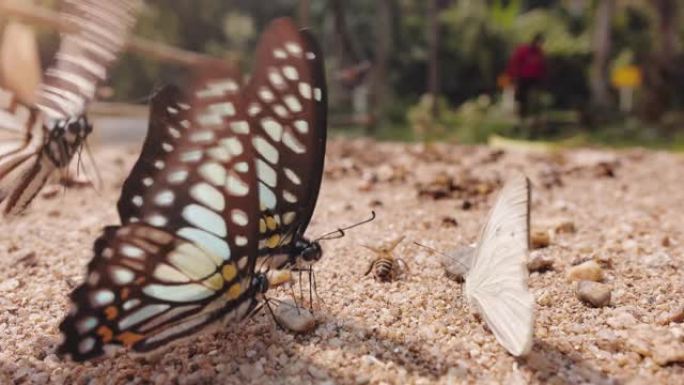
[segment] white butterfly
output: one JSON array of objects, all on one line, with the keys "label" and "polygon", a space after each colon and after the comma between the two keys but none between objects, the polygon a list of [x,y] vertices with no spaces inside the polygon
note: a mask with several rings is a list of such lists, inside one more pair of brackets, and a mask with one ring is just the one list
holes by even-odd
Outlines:
[{"label": "white butterfly", "polygon": [[533,342],[534,314],[534,299],[528,288],[528,272],[526,263],[529,246],[529,220],[530,186],[529,180],[524,175],[516,175],[508,181],[500,193],[483,229],[469,270],[465,278],[465,294],[468,301],[485,320],[499,342],[508,352],[515,356],[523,356],[530,352]]}]

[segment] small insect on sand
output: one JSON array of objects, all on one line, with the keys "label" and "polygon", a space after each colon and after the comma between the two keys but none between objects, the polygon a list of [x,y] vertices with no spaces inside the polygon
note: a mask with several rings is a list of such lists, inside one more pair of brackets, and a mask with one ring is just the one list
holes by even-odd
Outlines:
[{"label": "small insect on sand", "polygon": [[396,279],[408,271],[408,264],[402,259],[394,256],[393,251],[403,240],[406,236],[402,236],[381,247],[375,247],[363,245],[366,248],[372,251],[376,254],[376,258],[370,263],[368,269],[364,275],[367,275],[373,272],[373,277],[380,282],[390,282]]}]

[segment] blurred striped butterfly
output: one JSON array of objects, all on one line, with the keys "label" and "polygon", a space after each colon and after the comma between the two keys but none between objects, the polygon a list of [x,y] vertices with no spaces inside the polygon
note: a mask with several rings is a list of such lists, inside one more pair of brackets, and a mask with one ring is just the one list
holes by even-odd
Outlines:
[{"label": "blurred striped butterfly", "polygon": [[123,47],[128,32],[135,20],[134,16],[139,0],[126,0],[114,2],[101,0],[65,0],[64,18],[78,26],[80,31],[64,35],[57,53],[55,62],[46,72],[37,93],[37,100],[33,106],[26,105],[8,90],[0,90],[0,128],[3,144],[0,148],[0,202],[5,201],[4,214],[16,214],[22,211],[33,199],[55,170],[66,168],[75,154],[79,151],[92,129],[84,114],[87,103],[94,98],[97,84],[106,79],[107,71]]},{"label": "blurred striped butterfly", "polygon": [[528,288],[528,273],[526,262],[529,248],[530,190],[529,180],[524,175],[516,175],[509,180],[501,191],[482,231],[468,272],[465,277],[465,295],[469,302],[484,319],[501,345],[514,356],[525,356],[531,349],[533,342],[534,316],[534,299]]}]

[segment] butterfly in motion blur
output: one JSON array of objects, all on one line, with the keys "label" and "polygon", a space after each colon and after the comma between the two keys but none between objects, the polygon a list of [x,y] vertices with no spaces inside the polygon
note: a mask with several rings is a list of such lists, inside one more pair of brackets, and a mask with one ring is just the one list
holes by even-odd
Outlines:
[{"label": "butterfly in motion blur", "polygon": [[[106,79],[108,69],[116,59],[135,20],[134,15],[139,4],[138,0],[109,1],[103,0],[64,0],[64,18],[78,27],[78,32],[67,33],[63,37],[53,65],[46,70],[43,81],[38,87],[35,104],[28,105],[9,90],[0,89],[0,132],[2,143],[0,150],[0,202],[5,201],[4,214],[18,214],[28,205],[55,171],[66,169],[74,155],[80,151],[92,129],[85,115],[86,104],[95,97],[96,86]],[[21,67],[13,70],[21,71]]]},{"label": "butterfly in motion blur", "polygon": [[514,356],[525,356],[531,349],[533,342],[534,318],[534,299],[528,288],[528,272],[526,263],[529,247],[530,197],[530,182],[524,175],[515,175],[505,184],[496,201],[483,228],[468,271],[465,276],[465,294],[468,301],[483,318],[501,345]]},{"label": "butterfly in motion blur", "polygon": [[60,327],[65,336],[60,352],[80,361],[100,356],[112,347],[122,345],[135,351],[146,352],[193,333],[220,319],[233,323],[251,312],[269,285],[266,275],[255,270],[262,248],[286,242],[272,240],[278,234],[293,237],[308,224],[321,180],[311,180],[321,167],[325,136],[325,85],[322,56],[311,35],[305,31],[299,31],[290,19],[276,19],[264,32],[257,49],[256,64],[250,81],[244,87],[233,69],[208,65],[187,98],[175,87],[164,88],[152,99],[149,131],[139,158],[123,186],[118,208],[122,225],[107,228],[97,241],[84,283],[71,294],[73,308]]}]

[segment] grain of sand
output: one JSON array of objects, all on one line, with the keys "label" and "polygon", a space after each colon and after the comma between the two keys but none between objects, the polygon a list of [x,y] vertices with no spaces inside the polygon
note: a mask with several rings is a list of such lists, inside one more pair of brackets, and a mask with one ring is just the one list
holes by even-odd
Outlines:
[{"label": "grain of sand", "polygon": [[[360,220],[377,210],[375,222],[349,232],[345,238],[323,243],[324,257],[316,267],[320,298],[314,310],[320,324],[309,334],[295,335],[279,330],[267,313],[212,333],[201,334],[144,358],[122,352],[108,359],[81,364],[65,361],[53,353],[60,340],[58,325],[68,308],[67,294],[82,279],[94,240],[105,225],[117,223],[115,205],[122,182],[137,155],[134,148],[112,147],[96,151],[104,182],[99,192],[86,187],[40,196],[26,216],[0,224],[0,383],[37,384],[57,383],[92,384],[456,384],[460,383],[549,384],[683,384],[684,380],[684,330],[682,323],[662,321],[663,317],[684,305],[683,241],[684,159],[679,155],[641,150],[619,151],[575,150],[549,154],[497,151],[485,147],[410,145],[336,139],[330,142],[322,193],[308,235],[317,235]],[[417,240],[444,251],[474,242],[495,195],[487,185],[497,186],[511,170],[522,170],[533,180],[532,226],[552,233],[550,246],[532,253],[553,260],[553,270],[531,274],[530,287],[538,301],[534,352],[519,361],[507,354],[469,310],[459,284],[446,278],[438,257],[412,245]],[[589,308],[575,297],[573,284],[565,279],[568,267],[591,258],[601,263],[613,296],[609,307]],[[362,275],[373,256],[361,244],[377,245],[405,234],[407,240],[397,248],[397,254],[409,263],[410,272],[400,280],[382,284]],[[444,194],[419,194],[427,185],[442,185],[444,176],[456,178]],[[552,232],[558,221],[574,224],[576,232]],[[671,352],[658,352],[657,338],[670,344]],[[472,189],[465,185],[476,183],[486,186]],[[276,292],[275,297],[287,297],[286,292]],[[672,354],[663,363],[662,354]]]}]

